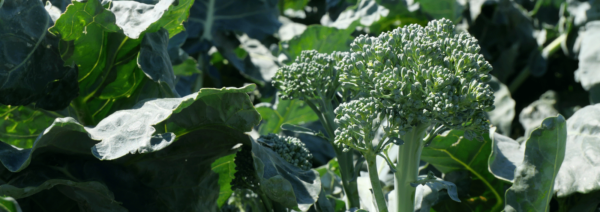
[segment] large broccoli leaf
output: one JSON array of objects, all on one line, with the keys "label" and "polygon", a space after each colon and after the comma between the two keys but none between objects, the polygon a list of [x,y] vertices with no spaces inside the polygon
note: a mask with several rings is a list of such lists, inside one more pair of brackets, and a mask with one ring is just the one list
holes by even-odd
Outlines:
[{"label": "large broccoli leaf", "polygon": [[491,130],[490,135],[492,142],[492,151],[488,160],[488,164],[490,172],[500,179],[512,182],[514,179],[515,171],[516,167],[520,165],[523,161],[524,151],[521,147],[520,143],[514,140],[509,137],[496,133]]},{"label": "large broccoli leaf", "polygon": [[[64,63],[60,58],[58,38],[46,31],[53,23],[40,0],[22,0],[20,1],[4,1],[0,8],[0,34],[2,38],[0,42],[0,104],[17,106],[30,104],[35,102],[36,107],[51,110],[59,110],[64,108],[78,95],[77,78],[77,69],[63,65]],[[72,65],[70,62],[65,65]]]},{"label": "large broccoli leaf", "polygon": [[171,37],[183,30],[182,22],[187,18],[188,10],[193,2],[188,0],[180,1],[162,0],[154,5],[146,4],[133,1],[124,1],[108,2],[104,6],[98,1],[74,1],[58,19],[54,27],[49,31],[62,37],[61,48],[62,57],[67,64],[76,63],[79,68],[79,86],[82,93],[72,104],[78,113],[79,121],[87,125],[94,125],[103,118],[117,110],[129,108],[142,99],[162,97],[174,97],[178,96],[175,90],[173,73],[167,50],[168,37]]},{"label": "large broccoli leaf", "polygon": [[539,127],[532,132],[525,144],[524,159],[522,163],[517,166],[513,185],[507,191],[505,195],[506,199],[505,212],[522,211],[550,211],[550,202],[554,194],[554,183],[558,172],[565,157],[565,153],[567,136],[566,122],[562,114],[555,117],[546,118]]},{"label": "large broccoli leaf", "polygon": [[598,123],[600,116],[600,105],[596,104],[585,107],[579,110],[567,120],[567,140],[565,157],[562,165],[557,175],[554,189],[558,197],[565,197],[577,192],[582,193],[589,193],[600,189],[600,184],[597,183],[600,181],[600,157],[599,159],[600,149],[598,144],[600,141],[600,129]]},{"label": "large broccoli leaf", "polygon": [[215,38],[215,33],[228,31],[233,32],[242,32],[248,34],[251,38],[261,39],[276,32],[279,28],[277,4],[277,0],[228,0],[224,1],[210,0],[197,0],[193,5],[190,12],[189,22],[187,26],[189,38],[198,38],[211,41]]},{"label": "large broccoli leaf", "polygon": [[[231,154],[237,151],[233,147],[240,143],[250,145],[250,138],[244,133],[259,123],[260,115],[254,110],[246,92],[253,91],[254,85],[242,88],[203,89],[199,92],[182,98],[151,99],[140,102],[131,110],[120,111],[109,116],[94,127],[84,127],[72,118],[59,118],[37,139],[31,149],[23,149],[0,143],[0,160],[6,169],[0,168],[0,174],[7,183],[0,186],[0,193],[28,201],[44,194],[49,200],[63,196],[76,202],[82,209],[92,211],[196,211],[217,211],[217,200],[219,196],[219,175],[212,171],[211,164],[217,159]],[[47,189],[58,190],[52,193],[42,192]],[[58,203],[49,202],[45,204],[53,205]]]}]

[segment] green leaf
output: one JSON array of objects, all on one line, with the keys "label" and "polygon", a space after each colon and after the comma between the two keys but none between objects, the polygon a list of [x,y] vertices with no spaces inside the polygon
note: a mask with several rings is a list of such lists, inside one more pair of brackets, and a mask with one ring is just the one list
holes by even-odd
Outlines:
[{"label": "green leaf", "polygon": [[514,99],[512,98],[507,86],[501,83],[497,78],[493,77],[488,83],[494,91],[494,105],[495,109],[491,111],[487,112],[489,118],[492,125],[497,126],[500,132],[504,135],[510,135],[512,123],[515,116],[515,107],[516,103]]},{"label": "green leaf", "polygon": [[557,116],[544,119],[541,125],[532,132],[525,144],[525,149],[524,160],[516,169],[514,183],[506,192],[506,200],[505,211],[509,212],[516,211],[550,211],[550,202],[554,194],[553,186],[558,172],[565,157],[567,133],[566,122],[562,115]]},{"label": "green leaf", "polygon": [[183,29],[182,23],[187,16],[187,11],[192,4],[190,0],[178,1],[176,5],[173,0],[161,0],[155,5],[145,4],[132,1],[121,1],[111,2],[106,9],[99,1],[73,2],[60,17],[49,31],[62,37],[60,49],[66,64],[77,64],[79,71],[79,86],[82,94],[73,101],[72,105],[78,113],[79,121],[86,125],[94,125],[108,115],[120,109],[130,108],[142,99],[162,97],[174,97],[178,96],[174,89],[173,75],[167,50],[166,29],[171,37]]},{"label": "green leaf", "polygon": [[462,18],[462,14],[465,8],[465,3],[460,1],[454,0],[418,0],[414,2],[419,4],[422,11],[428,14],[434,18],[432,19],[437,19],[446,18],[456,23]]},{"label": "green leaf", "polygon": [[177,90],[180,95],[185,95],[196,92],[203,87],[203,71],[199,69],[199,65],[195,59],[189,57],[184,61],[178,65],[173,66],[173,70],[176,76],[176,86]]},{"label": "green leaf", "polygon": [[234,177],[235,169],[235,162],[234,164],[235,157],[235,153],[227,156],[221,157],[211,164],[211,168],[213,172],[217,173],[219,175],[219,179],[218,183],[220,187],[219,193],[219,197],[217,203],[219,207],[223,206],[227,201],[233,192],[230,184]]},{"label": "green leaf", "polygon": [[[141,102],[132,109],[119,111],[109,116],[95,127],[85,127],[71,118],[59,118],[38,137],[31,149],[22,149],[0,142],[0,160],[7,170],[0,173],[0,178],[9,182],[0,186],[0,193],[10,195],[18,199],[30,199],[34,196],[48,199],[55,197],[57,193],[44,193],[46,189],[58,190],[59,194],[75,201],[81,209],[89,211],[197,211],[216,211],[219,197],[219,175],[211,169],[213,162],[218,159],[236,153],[233,147],[241,143],[250,145],[250,137],[245,133],[259,123],[260,116],[254,109],[246,92],[254,90],[254,84],[243,88],[203,89],[197,93],[181,98],[149,99]],[[98,146],[103,147],[105,151],[98,151]],[[118,150],[117,146],[121,146],[125,151]],[[113,160],[98,160],[99,157]]]},{"label": "green leaf", "polygon": [[192,58],[190,57],[181,64],[174,66],[173,67],[174,74],[177,76],[190,76],[196,73],[200,74],[202,71],[198,69],[197,64],[197,62]]},{"label": "green leaf", "polygon": [[269,133],[279,133],[283,124],[299,125],[316,121],[318,120],[318,116],[314,112],[306,103],[300,100],[280,100],[279,98],[275,105],[267,104],[260,104],[256,105],[256,109],[261,115],[263,121],[258,130],[259,134],[266,135]]},{"label": "green leaf", "polygon": [[356,20],[361,25],[367,27],[371,26],[375,22],[377,22],[380,18],[388,16],[390,10],[378,4],[377,4],[375,0],[362,0],[358,1],[356,5],[348,8],[345,11],[341,12],[335,21],[332,21],[328,15],[323,16],[320,23],[324,26],[333,27],[340,29],[347,29],[351,27],[353,28],[356,26],[353,24]]},{"label": "green leaf", "polygon": [[525,137],[528,137],[535,128],[539,127],[542,122],[545,118],[555,116],[559,114],[556,108],[558,94],[551,90],[550,90],[541,95],[540,99],[533,102],[522,110],[519,115],[519,121],[525,129]]},{"label": "green leaf", "polygon": [[313,49],[321,53],[331,53],[335,51],[349,51],[349,45],[355,38],[351,35],[355,30],[356,22],[355,22],[346,29],[340,29],[318,25],[312,25],[308,26],[301,35],[295,37],[288,41],[280,42],[280,50],[287,55],[289,59],[288,62],[293,62],[296,57],[300,55],[301,51]]},{"label": "green leaf", "polygon": [[505,180],[511,182],[513,182],[515,175],[515,169],[523,162],[524,152],[520,144],[516,141],[506,136],[490,131],[493,149],[488,160],[489,169],[491,173],[499,179]]},{"label": "green leaf", "polygon": [[309,170],[305,171],[289,163],[279,156],[276,152],[253,141],[252,144],[252,156],[254,160],[254,165],[260,184],[260,189],[272,200],[288,208],[305,211],[309,209],[318,199],[321,188],[321,183],[319,173],[314,170]]},{"label": "green leaf", "polygon": [[[600,29],[600,21],[596,20],[595,21],[591,21],[585,24],[585,32],[581,35],[581,47],[578,58],[579,58],[578,70],[575,71],[575,80],[581,83],[582,87],[586,90],[591,92],[590,96],[592,100],[598,99],[597,89],[592,89],[600,83],[600,74],[596,73],[594,67],[600,64],[600,60],[596,56],[600,51],[600,46],[597,41],[599,37]],[[595,3],[593,7],[598,7]],[[585,17],[585,12],[583,16]]]},{"label": "green leaf", "polygon": [[277,1],[271,0],[196,0],[191,10],[188,26],[188,32],[191,38],[199,38],[211,41],[217,39],[216,35],[225,31],[230,31],[243,32],[256,39],[262,39],[266,36],[270,35],[277,31],[280,25],[277,19],[278,15]]},{"label": "green leaf", "polygon": [[[488,133],[483,134],[484,141],[470,140],[464,139],[464,131],[456,130],[451,130],[434,138],[430,145],[424,148],[420,159],[429,163],[443,173],[447,173],[459,170],[467,170],[478,181],[481,186],[477,187],[472,185],[468,195],[475,197],[483,197],[483,206],[486,211],[498,211],[502,209],[503,203],[503,198],[500,193],[503,191],[504,183],[500,180],[495,178],[493,174],[488,171],[488,158],[491,152],[492,146]],[[452,204],[460,204],[454,210],[464,210],[475,206],[471,204],[480,204],[475,201],[464,201],[460,203],[449,203]]]},{"label": "green leaf", "polygon": [[417,178],[424,182],[416,185],[415,202],[415,211],[427,212],[431,210],[431,207],[437,203],[439,199],[439,194],[442,189],[445,189],[450,199],[457,202],[461,202],[458,196],[457,192],[457,188],[455,184],[451,182],[444,181],[440,178],[433,176],[433,178],[427,175],[422,175]]},{"label": "green leaf", "polygon": [[[243,132],[251,131],[252,127],[258,124],[260,116],[251,105],[247,92],[253,91],[256,86],[252,84],[242,88],[202,89],[197,93],[181,98],[166,98],[143,101],[134,106],[132,110],[121,110],[104,119],[93,128],[85,128],[92,139],[102,140],[92,148],[95,157],[104,160],[110,160],[119,158],[129,153],[141,153],[157,151],[171,144],[176,136],[184,135],[193,131],[198,127],[210,123],[216,126],[230,126],[235,129],[239,129]],[[197,117],[206,117],[201,120]],[[212,128],[209,124],[206,128]]]},{"label": "green leaf", "polygon": [[389,12],[386,16],[381,18],[369,26],[370,33],[375,34],[379,34],[386,31],[390,31],[399,27],[411,24],[418,24],[424,26],[429,22],[430,18],[424,13],[420,11],[418,6],[412,5],[407,5],[406,2],[401,2],[382,0],[375,1],[389,10]]},{"label": "green leaf", "polygon": [[600,116],[600,105],[596,104],[585,107],[579,110],[567,120],[567,140],[565,157],[557,176],[554,189],[558,197],[565,197],[578,192],[584,194],[600,190],[600,186],[598,183],[600,180],[600,158],[597,156],[600,155],[600,129],[598,123]]},{"label": "green leaf", "polygon": [[175,76],[168,52],[168,47],[169,33],[165,28],[161,28],[156,32],[146,33],[142,40],[139,53],[137,59],[137,63],[147,76],[154,81],[159,83],[163,83],[171,89],[171,92],[176,93],[175,88]]},{"label": "green leaf", "polygon": [[0,105],[0,140],[6,143],[23,148],[31,148],[35,140],[47,127],[51,125],[55,118],[49,114],[55,113],[47,111],[34,109],[29,106],[20,106]]},{"label": "green leaf", "polygon": [[279,2],[281,4],[283,4],[283,8],[285,9],[302,10],[302,12],[307,5],[309,1],[310,0],[284,0]]},{"label": "green leaf", "polygon": [[20,212],[22,211],[18,203],[14,198],[10,197],[0,197],[0,211],[13,212]]},{"label": "green leaf", "polygon": [[36,107],[51,110],[61,110],[68,106],[71,100],[78,95],[77,82],[77,68],[63,66],[64,63],[58,50],[59,39],[46,31],[53,23],[42,2],[38,0],[25,0],[23,1],[2,1],[0,8],[0,15],[3,19],[0,23],[0,33],[2,37],[0,44],[0,104],[16,106],[28,105],[34,102]]}]

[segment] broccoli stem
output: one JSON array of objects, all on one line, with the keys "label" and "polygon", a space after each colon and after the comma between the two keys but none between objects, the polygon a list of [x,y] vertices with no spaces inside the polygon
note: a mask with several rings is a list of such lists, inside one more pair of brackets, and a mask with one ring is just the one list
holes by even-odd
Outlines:
[{"label": "broccoli stem", "polygon": [[348,208],[354,208],[352,207],[360,208],[360,202],[358,192],[358,188],[356,180],[352,181],[354,172],[353,157],[353,151],[343,152],[341,148],[334,146],[339,165],[342,181],[342,185],[348,201]]},{"label": "broccoli stem", "polygon": [[383,192],[380,182],[376,163],[376,154],[370,152],[364,155],[367,162],[369,176],[372,187],[373,194],[374,194],[379,212],[388,212],[386,201]]},{"label": "broccoli stem", "polygon": [[425,124],[419,124],[402,136],[405,143],[399,146],[398,157],[394,182],[397,201],[397,212],[414,212],[414,204],[416,188],[411,186],[410,183],[417,181],[420,157],[423,147],[423,140],[426,130],[429,125]]},{"label": "broccoli stem", "polygon": [[321,123],[326,130],[327,136],[335,151],[339,166],[342,180],[342,184],[347,200],[348,208],[360,208],[360,202],[358,192],[357,181],[352,181],[354,172],[353,157],[353,150],[344,153],[341,148],[334,144],[335,136],[334,132],[337,127],[334,121],[335,114],[333,105],[325,101],[320,102],[320,108],[317,107],[314,102],[309,100],[304,102],[316,113]]}]

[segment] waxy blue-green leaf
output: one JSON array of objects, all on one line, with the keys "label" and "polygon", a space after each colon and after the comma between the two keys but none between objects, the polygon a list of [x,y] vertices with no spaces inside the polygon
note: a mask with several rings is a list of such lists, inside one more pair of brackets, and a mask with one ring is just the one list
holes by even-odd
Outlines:
[{"label": "waxy blue-green leaf", "polygon": [[169,33],[166,29],[162,28],[159,31],[155,32],[146,33],[143,38],[140,47],[140,52],[137,58],[137,62],[139,66],[149,78],[158,83],[163,84],[170,88],[172,93],[178,93],[175,89],[175,76],[172,64],[169,56],[168,49]]},{"label": "waxy blue-green leaf", "polygon": [[595,191],[600,190],[600,157],[597,156],[600,155],[600,127],[598,123],[600,119],[600,105],[596,104],[585,107],[579,110],[567,120],[567,140],[565,157],[560,170],[557,175],[554,189],[558,197],[565,197],[577,192],[586,194]]},{"label": "waxy blue-green leaf", "polygon": [[196,0],[192,6],[189,21],[187,25],[189,38],[198,38],[210,41],[214,40],[217,33],[226,31],[237,32],[243,32],[247,34],[252,38],[261,39],[276,32],[280,25],[277,19],[278,15],[277,4],[277,0]]},{"label": "waxy blue-green leaf", "polygon": [[557,103],[557,93],[551,90],[549,90],[540,96],[539,100],[533,102],[522,110],[519,115],[519,121],[525,129],[525,137],[529,137],[530,133],[536,128],[540,126],[540,125],[545,118],[554,116],[558,115],[558,110],[554,107]]},{"label": "waxy blue-green leaf", "polygon": [[307,211],[318,199],[321,189],[321,183],[319,173],[314,170],[309,170],[305,171],[286,161],[271,149],[253,141],[252,144],[252,156],[254,160],[254,165],[260,184],[260,189],[272,200],[288,208],[304,211]]},{"label": "waxy blue-green leaf", "polygon": [[550,202],[554,194],[554,183],[565,156],[567,133],[566,121],[562,115],[557,116],[544,119],[541,125],[533,131],[525,143],[524,158],[522,163],[517,166],[513,185],[507,191],[505,197],[506,198],[505,211],[509,212],[518,211],[550,211]]},{"label": "waxy blue-green leaf", "polygon": [[439,198],[439,193],[442,189],[446,190],[448,195],[452,200],[457,202],[461,202],[458,196],[457,192],[457,188],[455,184],[451,182],[445,181],[433,175],[432,176],[426,175],[422,175],[417,178],[422,182],[416,185],[415,202],[415,211],[424,212],[429,212],[434,204],[438,202]]},{"label": "waxy blue-green leaf", "polygon": [[487,82],[494,91],[494,105],[495,109],[491,111],[487,112],[491,124],[498,127],[500,133],[504,135],[510,135],[512,123],[515,116],[515,108],[516,102],[511,96],[510,92],[507,86],[499,81],[497,78],[493,77],[489,82]]},{"label": "waxy blue-green leaf", "polygon": [[23,0],[21,1],[2,1],[0,8],[0,33],[3,37],[0,41],[0,104],[18,106],[35,103],[36,107],[51,110],[61,110],[68,106],[71,100],[78,96],[77,77],[77,68],[64,66],[59,51],[59,39],[48,32],[48,28],[54,23],[40,0]]},{"label": "waxy blue-green leaf", "polygon": [[[250,138],[245,133],[259,123],[260,115],[254,109],[247,93],[255,88],[251,85],[243,88],[203,89],[199,92],[182,98],[150,99],[141,102],[132,109],[117,112],[104,119],[96,127],[84,127],[72,118],[59,118],[39,136],[31,149],[22,149],[0,142],[0,160],[6,169],[0,169],[0,174],[7,184],[0,185],[0,194],[10,194],[16,198],[25,200],[42,195],[56,195],[43,192],[48,189],[57,190],[59,196],[63,195],[77,203],[80,208],[91,211],[117,211],[121,210],[138,211],[217,211],[220,192],[219,175],[213,171],[211,164],[218,159],[236,152],[234,146],[241,144],[250,145]],[[97,160],[100,158],[113,160]],[[117,146],[126,151],[118,150]]]},{"label": "waxy blue-green leaf", "polygon": [[[166,98],[143,101],[137,104],[134,109],[117,111],[103,120],[93,128],[85,128],[92,139],[102,141],[94,146],[93,152],[96,157],[103,160],[110,160],[119,158],[129,153],[133,154],[137,152],[141,153],[157,151],[171,144],[177,135],[184,135],[207,123],[218,125],[230,126],[243,132],[250,131],[252,127],[258,124],[260,116],[251,105],[247,92],[254,90],[255,85],[249,85],[242,88],[202,89],[198,92],[182,98]],[[204,119],[197,118],[204,117]]]},{"label": "waxy blue-green leaf", "polygon": [[497,178],[511,182],[514,180],[515,173],[515,169],[523,162],[524,152],[519,143],[509,137],[491,131],[490,129],[490,134],[492,142],[492,151],[488,160],[489,171],[497,177]]}]

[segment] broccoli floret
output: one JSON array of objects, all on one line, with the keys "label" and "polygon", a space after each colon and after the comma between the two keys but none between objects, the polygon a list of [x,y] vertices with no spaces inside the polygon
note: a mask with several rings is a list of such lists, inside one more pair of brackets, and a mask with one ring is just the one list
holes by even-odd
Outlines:
[{"label": "broccoli floret", "polygon": [[338,73],[337,69],[335,65],[336,60],[328,54],[319,53],[315,50],[306,50],[301,52],[300,56],[296,58],[295,63],[281,67],[276,74],[272,81],[273,85],[279,88],[282,94],[281,99],[297,99],[304,100],[325,99],[329,96],[333,95],[339,86]]},{"label": "broccoli floret", "polygon": [[337,145],[342,145],[345,151],[347,151],[349,146],[362,152],[369,151],[372,149],[372,142],[378,129],[382,122],[384,109],[379,100],[372,97],[368,98],[362,98],[345,103],[343,103],[334,111],[337,115],[335,120],[339,127],[335,132],[335,140]]},{"label": "broccoli floret", "polygon": [[480,132],[486,130],[489,126],[484,115],[484,111],[493,109],[493,91],[485,82],[491,79],[490,71],[492,67],[479,52],[480,48],[476,39],[466,33],[455,34],[452,22],[446,19],[432,21],[425,27],[414,24],[383,33],[377,37],[369,37],[362,35],[356,38],[351,45],[352,52],[341,59],[339,64],[340,72],[340,79],[344,87],[353,91],[355,95],[375,97],[380,100],[384,108],[390,108],[389,112],[404,130],[420,124],[440,123],[451,129],[460,129],[471,130]]},{"label": "broccoli floret", "polygon": [[257,141],[264,144],[269,147],[281,157],[288,162],[304,170],[310,170],[312,167],[312,155],[305,145],[298,138],[280,135],[272,134],[272,133],[265,136],[261,136]]}]

